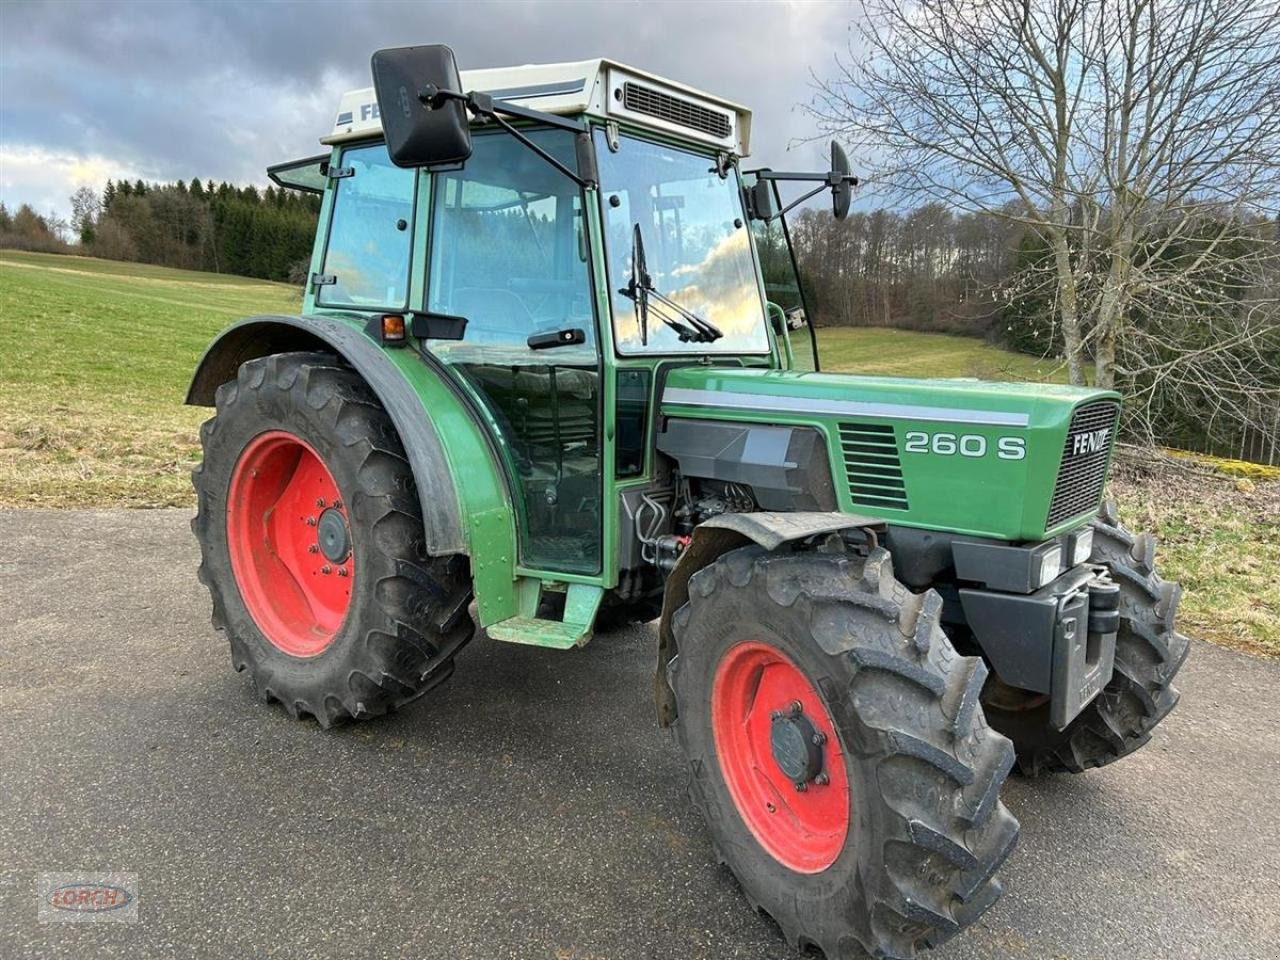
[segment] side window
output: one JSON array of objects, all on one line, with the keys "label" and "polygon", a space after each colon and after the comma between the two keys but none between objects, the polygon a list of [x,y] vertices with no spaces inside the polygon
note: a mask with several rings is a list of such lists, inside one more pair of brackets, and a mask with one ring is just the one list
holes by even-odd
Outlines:
[{"label": "side window", "polygon": [[[476,136],[474,153],[462,171],[435,174],[436,186],[428,303],[430,311],[466,317],[465,349],[485,344],[502,344],[526,351],[529,336],[572,328],[583,330],[586,349],[557,352],[557,361],[577,353],[594,357],[595,333],[580,194],[575,184],[509,135]],[[574,163],[572,137],[560,131],[531,132],[531,138],[571,167]]]},{"label": "side window", "polygon": [[332,305],[404,309],[407,299],[416,171],[394,167],[383,144],[343,150],[340,165],[353,173],[338,180],[322,273],[334,277],[334,283],[318,286],[318,302],[326,307]]},{"label": "side window", "polygon": [[651,374],[649,370],[633,369],[624,369],[617,372],[615,424],[616,423],[616,474],[620,477],[638,476],[643,473],[646,447],[645,443],[649,414],[649,401]]}]

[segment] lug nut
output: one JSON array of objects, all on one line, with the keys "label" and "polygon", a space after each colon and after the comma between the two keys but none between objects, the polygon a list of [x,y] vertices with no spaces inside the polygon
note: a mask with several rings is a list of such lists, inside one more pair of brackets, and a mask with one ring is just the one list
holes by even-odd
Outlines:
[{"label": "lug nut", "polygon": [[336,499],[332,504],[333,508],[339,510],[343,509],[343,503],[340,499]]},{"label": "lug nut", "polygon": [[341,566],[338,570],[339,577],[347,577],[349,574],[347,568]]},{"label": "lug nut", "polygon": [[803,781],[797,781],[795,784],[796,791],[802,793],[807,791],[807,783]]},{"label": "lug nut", "polygon": [[822,786],[828,785],[830,782],[829,774],[822,772],[817,775],[814,779],[815,783]]},{"label": "lug nut", "polygon": [[328,575],[332,573],[332,567],[326,564],[321,569],[321,574]]},{"label": "lug nut", "polygon": [[308,516],[305,521],[307,526],[313,526],[313,527],[317,525],[317,519],[313,516]]},{"label": "lug nut", "polygon": [[812,743],[817,746],[821,746],[825,744],[827,738],[825,734],[820,731],[814,733],[812,739]]},{"label": "lug nut", "polygon": [[325,508],[325,500],[322,498],[316,498],[315,505],[319,508]]},{"label": "lug nut", "polygon": [[313,554],[319,552],[319,548],[318,544],[312,544],[308,546],[308,552]]}]

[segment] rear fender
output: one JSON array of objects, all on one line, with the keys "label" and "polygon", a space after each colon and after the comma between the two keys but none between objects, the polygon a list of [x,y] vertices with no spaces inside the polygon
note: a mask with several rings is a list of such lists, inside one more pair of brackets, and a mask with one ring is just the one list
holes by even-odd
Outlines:
[{"label": "rear fender", "polygon": [[707,520],[696,528],[689,543],[666,581],[661,618],[659,622],[659,641],[655,688],[659,726],[669,727],[677,717],[675,697],[667,679],[667,666],[679,651],[671,624],[674,613],[688,601],[688,584],[693,575],[728,551],[754,543],[772,552],[790,543],[830,533],[854,529],[866,530],[874,536],[883,531],[885,523],[875,518],[840,512],[757,512],[753,513],[729,513]]},{"label": "rear fender", "polygon": [[211,344],[198,365],[185,400],[188,405],[213,406],[217,386],[234,378],[243,362],[274,353],[303,350],[321,350],[335,353],[364,379],[388,413],[400,437],[415,480],[422,511],[427,552],[434,556],[470,553],[459,497],[448,457],[422,397],[381,345],[348,323],[331,317],[255,316],[229,327]]}]

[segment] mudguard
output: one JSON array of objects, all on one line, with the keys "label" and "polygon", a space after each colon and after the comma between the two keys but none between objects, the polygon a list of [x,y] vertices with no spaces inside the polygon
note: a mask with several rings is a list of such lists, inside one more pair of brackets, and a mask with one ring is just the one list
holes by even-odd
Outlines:
[{"label": "mudguard", "polygon": [[856,528],[876,532],[884,530],[885,522],[877,518],[841,512],[754,512],[750,513],[726,513],[703,522],[694,531],[690,542],[666,581],[661,618],[659,622],[659,641],[655,691],[660,726],[669,727],[676,717],[676,701],[667,678],[667,665],[679,652],[671,625],[674,612],[688,601],[688,584],[691,576],[727,551],[753,543],[772,551],[787,543],[825,534]]},{"label": "mudguard", "polygon": [[438,434],[420,396],[390,360],[383,347],[355,327],[336,318],[312,316],[261,315],[238,322],[221,333],[207,349],[194,374],[185,402],[190,405],[213,406],[217,386],[235,377],[239,366],[248,360],[279,352],[303,350],[334,351],[366,381],[386,410],[401,438],[417,487],[424,521],[426,550],[432,556],[468,553],[458,496],[450,467]]}]

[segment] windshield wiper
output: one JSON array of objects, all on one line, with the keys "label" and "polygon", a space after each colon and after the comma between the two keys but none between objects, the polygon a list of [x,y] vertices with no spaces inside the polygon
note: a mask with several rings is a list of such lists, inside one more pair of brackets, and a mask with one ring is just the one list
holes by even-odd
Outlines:
[{"label": "windshield wiper", "polygon": [[688,310],[656,289],[647,270],[644,244],[639,223],[633,225],[632,267],[630,280],[627,286],[619,289],[619,293],[635,303],[637,322],[640,330],[642,344],[647,345],[648,331],[648,318],[651,313],[676,332],[681,342],[713,342],[723,337],[723,333],[713,324]]}]

